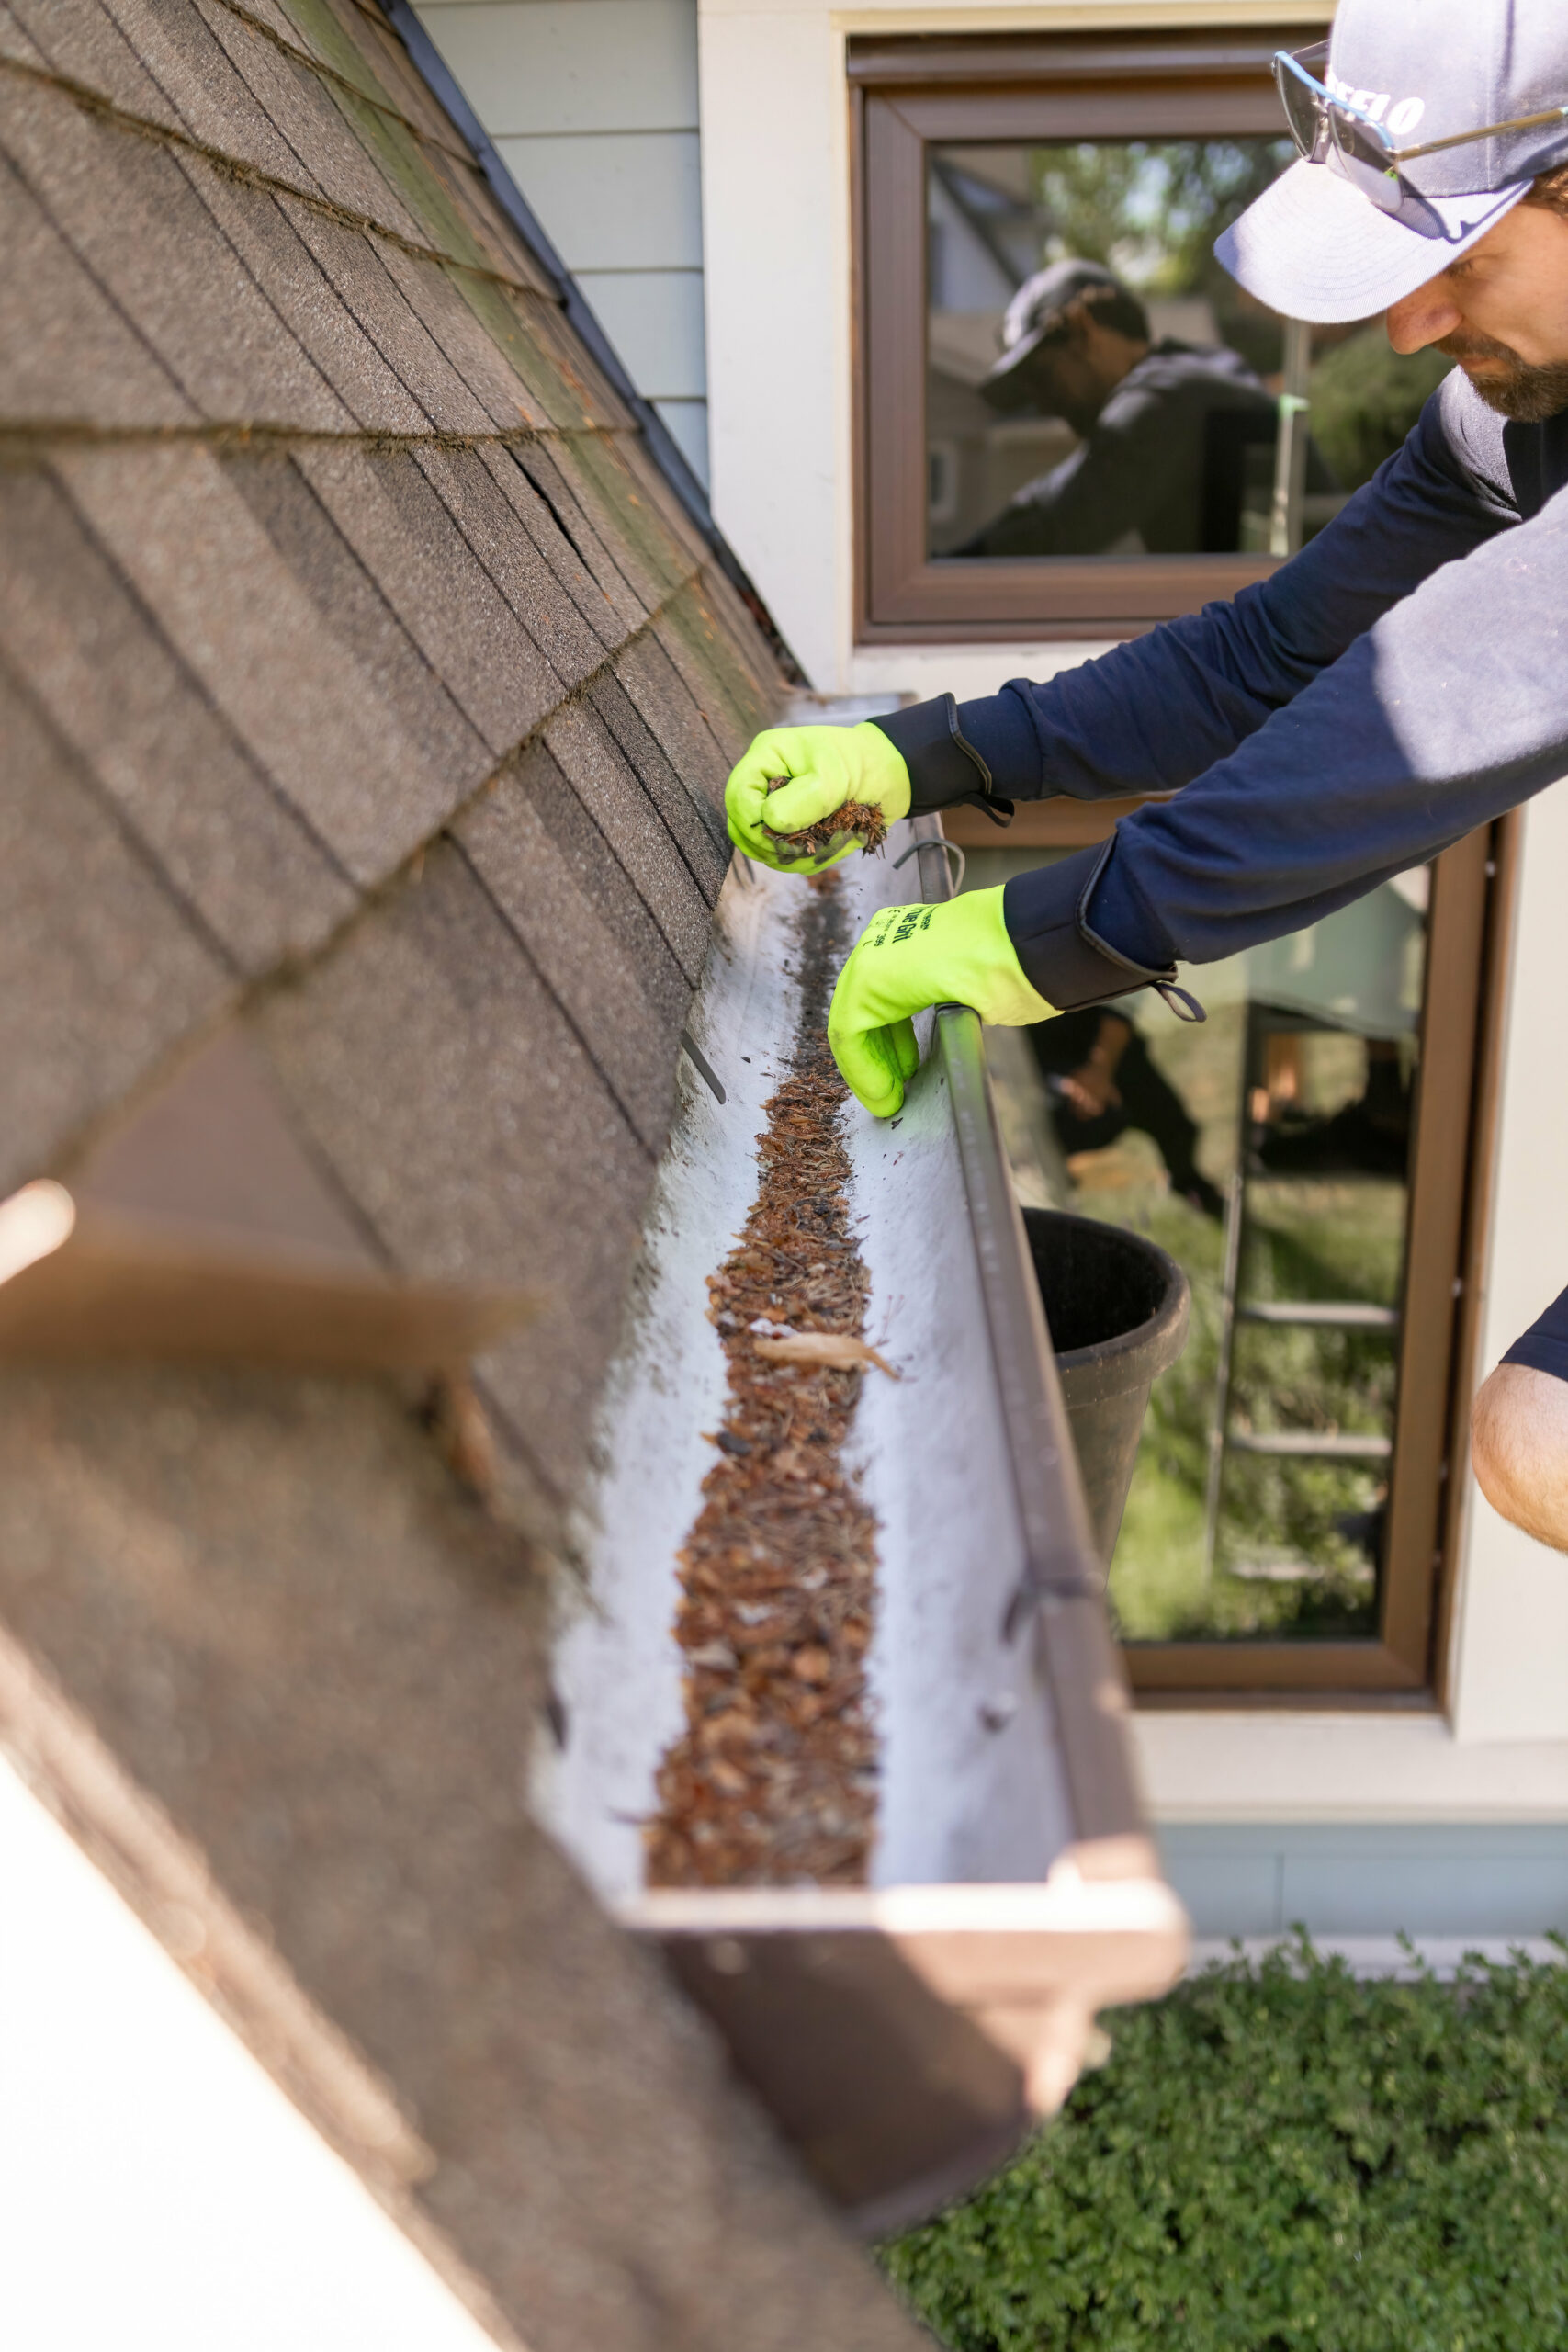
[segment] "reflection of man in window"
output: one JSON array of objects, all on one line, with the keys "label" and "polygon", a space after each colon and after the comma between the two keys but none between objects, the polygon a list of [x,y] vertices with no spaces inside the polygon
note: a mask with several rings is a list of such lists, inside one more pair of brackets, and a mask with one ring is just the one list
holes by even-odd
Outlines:
[{"label": "reflection of man in window", "polygon": [[1225,347],[1203,349],[1169,338],[1153,340],[1144,306],[1110,271],[1094,263],[1066,259],[1028,278],[1010,305],[1003,325],[1004,353],[978,389],[1000,413],[1060,416],[1080,437],[1080,447],[1022,491],[955,553],[961,556],[1072,556],[1112,551],[1171,553],[1235,549],[1246,447],[1273,438],[1276,405],[1239,356]]},{"label": "reflection of man in window", "polygon": [[1179,1095],[1157,1067],[1125,1008],[1113,1005],[1090,1008],[1029,1027],[1026,1035],[1046,1090],[1055,1137],[1065,1156],[1107,1148],[1130,1129],[1147,1135],[1163,1159],[1173,1193],[1215,1221],[1224,1215],[1224,1196],[1196,1164],[1199,1129]]}]

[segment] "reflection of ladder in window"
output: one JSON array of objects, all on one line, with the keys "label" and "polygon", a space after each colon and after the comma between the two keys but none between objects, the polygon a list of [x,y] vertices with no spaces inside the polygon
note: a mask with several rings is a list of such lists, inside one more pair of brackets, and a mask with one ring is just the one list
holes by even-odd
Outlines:
[{"label": "reflection of ladder in window", "polygon": [[[1250,1162],[1265,1121],[1254,1116],[1254,1101],[1266,1092],[1268,1037],[1292,1031],[1314,1032],[1330,1025],[1247,1001],[1241,1058],[1236,1166],[1228,1189],[1221,1280],[1218,1357],[1213,1412],[1209,1432],[1204,1535],[1204,1573],[1213,1575],[1226,1460],[1231,1453],[1346,1462],[1386,1462],[1392,1454],[1392,1439],[1382,1434],[1328,1431],[1248,1431],[1231,1427],[1231,1400],[1237,1326],[1242,1323],[1286,1328],[1397,1332],[1401,1321],[1398,1308],[1358,1301],[1247,1301],[1238,1295],[1250,1223],[1247,1197]],[[1273,1174],[1271,1183],[1291,1181]]]}]

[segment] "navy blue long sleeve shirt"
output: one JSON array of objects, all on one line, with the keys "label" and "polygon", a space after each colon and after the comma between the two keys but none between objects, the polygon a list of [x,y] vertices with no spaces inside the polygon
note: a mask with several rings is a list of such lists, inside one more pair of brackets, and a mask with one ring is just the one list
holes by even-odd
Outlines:
[{"label": "navy blue long sleeve shirt", "polygon": [[1568,1291],[1561,1294],[1522,1336],[1506,1352],[1501,1362],[1523,1365],[1568,1381]]},{"label": "navy blue long sleeve shirt", "polygon": [[1022,799],[1061,795],[1085,799],[1181,789],[1123,820],[1089,912],[1096,933],[1145,967],[1218,959],[1317,920],[1568,774],[1568,413],[1534,426],[1503,422],[1455,368],[1427,403],[1405,444],[1311,544],[1268,580],[1040,684],[1015,679],[997,695],[960,706],[962,732],[987,759],[998,793]]}]

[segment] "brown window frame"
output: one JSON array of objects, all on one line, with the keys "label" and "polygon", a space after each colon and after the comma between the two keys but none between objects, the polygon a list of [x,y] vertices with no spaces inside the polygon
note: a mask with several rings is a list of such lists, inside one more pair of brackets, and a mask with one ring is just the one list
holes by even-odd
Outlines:
[{"label": "brown window frame", "polygon": [[[1201,1704],[1434,1705],[1445,1701],[1449,1627],[1468,1471],[1470,1385],[1475,1351],[1506,968],[1517,862],[1517,820],[1510,817],[1465,837],[1434,860],[1427,938],[1388,1520],[1376,1636],[1354,1640],[1251,1640],[1124,1644],[1123,1654],[1138,1704],[1155,1707]],[[942,821],[948,837],[968,846],[1066,849],[1103,839],[1139,801],[1081,803],[1060,798],[1021,807],[1006,836],[971,811],[949,811]]]},{"label": "brown window frame", "polygon": [[1270,574],[1272,559],[1219,555],[934,561],[926,554],[927,153],[930,144],[1096,136],[1198,137],[1283,132],[1283,121],[1268,63],[1276,51],[1322,38],[1321,23],[1209,32],[985,39],[908,38],[851,40],[848,58],[853,121],[858,315],[856,632],[859,642],[1125,638]]}]

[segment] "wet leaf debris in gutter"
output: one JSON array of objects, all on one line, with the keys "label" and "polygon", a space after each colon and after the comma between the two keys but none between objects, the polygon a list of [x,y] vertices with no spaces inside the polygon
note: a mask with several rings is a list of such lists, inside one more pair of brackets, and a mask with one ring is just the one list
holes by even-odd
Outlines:
[{"label": "wet leaf debris in gutter", "polygon": [[[883,851],[888,827],[879,806],[849,799],[829,816],[795,832],[780,835],[780,842],[798,859],[825,857],[842,848],[847,841],[857,841],[863,855]],[[770,792],[778,789],[792,779],[783,776],[768,780]]]},{"label": "wet leaf debris in gutter", "polygon": [[863,1341],[869,1279],[848,1219],[849,1161],[837,1125],[845,1096],[824,1033],[832,979],[850,942],[835,876],[813,888],[802,923],[802,1035],[787,1077],[765,1106],[769,1125],[759,1139],[760,1187],[738,1245],[709,1282],[710,1311],[728,1359],[728,1401],[701,1511],[681,1556],[682,1597],[674,1631],[685,1657],[685,1730],[666,1753],[657,1779],[660,1813],[646,1830],[648,1883],[660,1885],[864,1882],[874,1831],[876,1750],[864,1671],[874,1608],[874,1521],[841,1457],[865,1369],[816,1362],[788,1336],[834,1335],[836,1352],[880,1362]]}]

